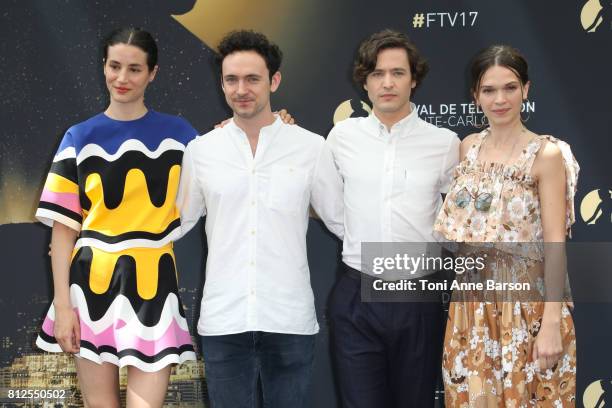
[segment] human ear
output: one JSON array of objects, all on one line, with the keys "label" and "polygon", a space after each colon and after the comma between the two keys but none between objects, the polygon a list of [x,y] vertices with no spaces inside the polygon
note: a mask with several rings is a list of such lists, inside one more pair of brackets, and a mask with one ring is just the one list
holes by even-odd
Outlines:
[{"label": "human ear", "polygon": [[271,92],[275,92],[278,88],[280,85],[282,77],[280,71],[276,71],[278,72],[274,73],[271,79]]},{"label": "human ear", "polygon": [[528,93],[530,86],[530,81],[529,81],[523,85],[522,88],[523,100],[527,100],[528,98]]},{"label": "human ear", "polygon": [[158,65],[155,65],[153,69],[150,73],[149,76],[149,82],[152,82],[154,79],[158,71],[159,67]]}]

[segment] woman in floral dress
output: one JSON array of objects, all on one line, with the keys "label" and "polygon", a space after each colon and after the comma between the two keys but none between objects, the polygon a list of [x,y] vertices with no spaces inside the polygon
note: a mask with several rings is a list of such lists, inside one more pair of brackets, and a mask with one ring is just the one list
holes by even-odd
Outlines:
[{"label": "woman in floral dress", "polygon": [[459,247],[464,255],[485,256],[485,268],[456,276],[458,281],[491,281],[528,284],[531,290],[513,291],[508,289],[477,292],[455,291],[450,307],[444,342],[443,373],[446,407],[567,407],[575,405],[576,372],[576,343],[574,327],[570,311],[563,245],[574,218],[573,200],[579,168],[567,144],[551,136],[538,135],[525,128],[521,118],[522,102],[527,99],[530,84],[526,60],[514,49],[507,46],[491,46],[475,56],[471,67],[472,95],[488,119],[489,128],[465,138],[461,146],[461,162],[455,171],[453,182],[434,227],[435,231],[447,240],[463,243]]}]

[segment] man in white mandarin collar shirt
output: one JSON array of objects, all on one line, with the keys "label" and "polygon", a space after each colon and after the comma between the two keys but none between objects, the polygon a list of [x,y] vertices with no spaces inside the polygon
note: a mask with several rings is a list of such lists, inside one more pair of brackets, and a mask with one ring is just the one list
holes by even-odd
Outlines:
[{"label": "man in white mandarin collar shirt", "polygon": [[252,408],[257,401],[258,377],[262,385],[264,405],[278,407],[304,407],[310,388],[315,336],[318,330],[307,260],[306,239],[310,204],[333,233],[342,238],[343,224],[341,181],[322,137],[297,126],[285,124],[271,112],[269,95],[278,88],[281,80],[279,69],[282,57],[280,49],[261,34],[250,31],[237,31],[225,36],[218,48],[223,93],[234,114],[230,123],[192,141],[185,150],[178,198],[183,232],[187,232],[205,213],[208,250],[205,281],[198,330],[201,337],[209,395],[213,408]]},{"label": "man in white mandarin collar shirt", "polygon": [[408,242],[425,243],[435,241],[432,235],[434,219],[442,203],[441,193],[445,193],[450,183],[452,171],[458,162],[460,141],[453,132],[435,127],[419,118],[410,98],[427,73],[427,65],[412,42],[400,32],[386,30],[373,35],[361,44],[354,68],[354,78],[357,84],[364,87],[373,105],[373,112],[368,118],[352,118],[338,123],[331,131],[326,142],[343,183],[345,228],[342,259],[345,271],[332,292],[328,311],[332,336],[332,349],[344,408],[420,408],[433,406],[437,376],[439,372],[443,333],[442,308],[440,302],[367,302],[361,300],[361,280],[370,281],[361,259],[362,242]]}]

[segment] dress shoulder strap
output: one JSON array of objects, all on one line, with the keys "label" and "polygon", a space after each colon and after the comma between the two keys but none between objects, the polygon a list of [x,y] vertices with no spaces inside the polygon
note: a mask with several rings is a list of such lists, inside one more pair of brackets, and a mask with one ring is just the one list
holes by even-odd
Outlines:
[{"label": "dress shoulder strap", "polygon": [[472,166],[476,162],[479,152],[483,142],[484,142],[485,138],[488,133],[488,128],[478,134],[478,135],[475,139],[474,143],[470,146],[468,151],[466,154],[466,159]]},{"label": "dress shoulder strap", "polygon": [[574,156],[569,145],[565,142],[550,135],[538,135],[524,149],[521,156],[515,165],[526,174],[530,173],[532,167],[538,152],[545,142],[553,143],[560,149],[563,159],[565,169],[566,187],[566,233],[571,236],[570,231],[571,226],[575,221],[574,199],[577,189],[578,176],[580,169],[579,165]]},{"label": "dress shoulder strap", "polygon": [[533,138],[523,149],[519,157],[515,163],[514,166],[525,174],[529,174],[530,172],[538,152],[546,139],[546,136],[537,135]]}]

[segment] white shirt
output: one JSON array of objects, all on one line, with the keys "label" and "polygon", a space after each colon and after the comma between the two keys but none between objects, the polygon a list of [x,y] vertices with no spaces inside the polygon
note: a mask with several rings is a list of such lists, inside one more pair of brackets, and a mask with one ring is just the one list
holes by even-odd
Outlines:
[{"label": "white shirt", "polygon": [[447,129],[438,128],[418,118],[415,105],[411,103],[412,113],[394,125],[389,132],[374,114],[366,118],[351,118],[338,123],[331,131],[326,142],[344,184],[344,211],[345,231],[342,257],[344,263],[357,270],[368,272],[361,264],[361,242],[415,242],[422,243],[435,242],[433,235],[434,220],[442,204],[441,193],[446,193],[450,184],[453,170],[458,163],[460,141],[456,134]]},{"label": "white shirt", "polygon": [[193,140],[185,150],[177,202],[181,213],[182,234],[187,233],[203,214],[207,214],[205,227],[208,245],[205,281],[197,332],[202,335],[221,335],[255,331],[296,334],[315,334],[318,330],[306,250],[306,235],[309,219],[309,202],[333,233],[343,238],[341,181],[328,154],[323,138],[295,125],[286,125],[278,118],[274,123],[261,129],[254,157],[246,135],[233,121]]}]

